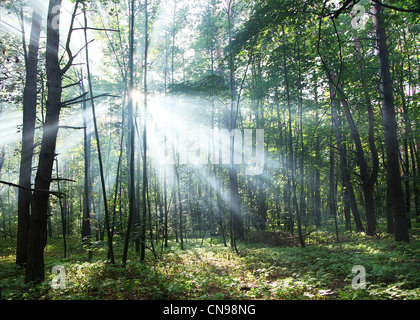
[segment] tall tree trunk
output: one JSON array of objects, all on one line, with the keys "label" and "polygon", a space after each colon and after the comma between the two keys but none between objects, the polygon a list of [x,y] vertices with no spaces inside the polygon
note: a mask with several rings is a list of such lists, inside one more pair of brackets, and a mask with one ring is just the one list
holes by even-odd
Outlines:
[{"label": "tall tree trunk", "polygon": [[299,85],[298,83],[299,89],[299,120],[300,132],[301,146],[300,169],[300,199],[299,208],[297,212],[297,216],[298,234],[301,246],[305,247],[304,239],[302,234],[301,221],[302,217],[304,214],[306,205],[304,193],[304,156],[305,150],[304,152],[303,133],[303,113],[302,90],[302,84],[300,58],[300,49],[298,44],[297,47],[298,72]]},{"label": "tall tree trunk", "polygon": [[172,34],[172,41],[171,60],[171,84],[173,87],[174,83],[174,72],[175,68],[174,64],[175,58],[175,49],[176,29],[176,0],[173,1],[174,5],[173,17]]},{"label": "tall tree trunk", "polygon": [[[92,137],[91,128],[91,121],[88,121],[88,116],[87,104],[85,100],[82,105],[83,107],[83,118],[84,150],[84,183],[83,204],[82,227],[81,231],[82,241],[87,246],[88,252],[88,259],[90,260],[92,257],[92,250],[90,250],[91,224],[90,225],[91,202],[92,187],[91,182],[91,135]],[[83,76],[83,71],[81,74],[81,95],[84,91]]]},{"label": "tall tree trunk", "polygon": [[[292,190],[292,185],[295,185],[294,180],[294,171],[293,152],[292,123],[291,106],[289,86],[288,73],[288,69],[286,57],[286,44],[284,27],[282,24],[283,42],[283,62],[285,90],[286,96],[288,115],[288,130],[286,130],[285,139],[286,150],[288,147],[287,174],[287,182],[285,186],[285,191],[286,195],[285,198],[287,203],[288,221],[288,225],[289,231],[293,233],[293,221],[291,200]],[[293,178],[290,180],[290,176]]]},{"label": "tall tree trunk", "polygon": [[[26,77],[23,95],[23,117],[21,157],[19,179],[19,185],[26,188],[31,188],[32,162],[34,143],[37,97],[37,77],[38,57],[41,28],[42,15],[39,11],[39,7],[35,6],[33,12],[28,54],[25,58]],[[30,213],[31,191],[20,188],[18,190],[18,227],[17,238],[16,263],[21,265],[26,263],[27,253],[27,243],[29,228]],[[26,47],[25,41],[22,45]]]},{"label": "tall tree trunk", "polygon": [[[164,192],[164,245],[166,249],[168,246],[168,212],[167,193],[167,162],[166,157],[165,155],[164,162],[163,184]],[[165,134],[164,142],[165,146],[165,150],[166,150],[167,138]]]},{"label": "tall tree trunk", "polygon": [[233,4],[234,0],[228,0],[228,10],[227,14],[228,18],[229,56],[230,86],[230,115],[229,128],[231,133],[230,144],[230,165],[229,169],[230,203],[230,209],[232,229],[231,240],[231,246],[235,248],[235,241],[242,238],[244,234],[243,215],[242,216],[241,203],[239,193],[237,166],[234,162],[235,157],[234,152],[235,136],[232,135],[236,128],[236,119],[237,111],[235,107],[236,92],[235,85],[234,63],[232,53],[232,30]]},{"label": "tall tree trunk", "polygon": [[[105,226],[105,230],[107,235],[108,253],[108,257],[113,265],[115,263],[114,258],[113,250],[112,237],[110,225],[109,208],[107,198],[104,172],[101,147],[97,121],[96,117],[94,96],[89,61],[89,55],[87,35],[87,27],[88,29],[86,10],[85,4],[83,1],[84,28],[85,52],[86,58],[86,62],[87,76],[92,113],[94,129],[95,136],[97,147],[100,176],[102,194],[104,206]],[[76,7],[78,3],[77,1]]]},{"label": "tall tree trunk", "polygon": [[134,140],[135,136],[134,115],[134,104],[133,100],[134,80],[133,68],[134,52],[134,5],[135,1],[131,0],[130,21],[129,46],[129,55],[128,60],[129,70],[129,80],[128,103],[128,134],[129,142],[128,146],[129,154],[129,158],[128,162],[129,168],[129,207],[127,228],[126,230],[124,247],[123,252],[122,264],[126,265],[131,230],[134,218],[136,205],[135,203],[136,199],[135,194],[135,149]]},{"label": "tall tree trunk", "polygon": [[[320,184],[320,136],[319,132],[316,132],[315,144],[314,146],[315,156],[314,189],[314,222],[316,227],[321,227],[321,207]],[[318,102],[317,79],[317,75],[315,70],[314,75],[314,85],[315,105],[318,109]],[[318,128],[319,119],[319,114],[316,110],[315,121]]]},{"label": "tall tree trunk", "polygon": [[[363,148],[358,130],[356,126],[346,99],[343,97],[339,97],[343,94],[340,92],[334,92],[332,96],[333,101],[341,101],[341,103],[345,117],[350,128],[352,138],[356,147],[356,159],[359,166],[365,205],[366,215],[366,233],[369,235],[374,235],[376,231],[376,221],[373,196],[374,181],[376,181],[377,171],[375,175],[371,173],[365,157]],[[342,90],[343,86],[341,83],[337,83],[337,77],[333,72],[332,79],[337,85],[338,91]],[[374,124],[369,123],[370,127]],[[373,150],[376,151],[373,145]],[[357,224],[355,229],[358,229]],[[350,192],[350,198],[351,196],[351,190]],[[350,175],[348,179],[350,180]]]},{"label": "tall tree trunk", "polygon": [[[316,227],[321,227],[321,205],[320,182],[320,168],[319,170],[320,164],[320,140],[319,133],[316,134],[315,147],[315,159],[316,163],[315,167],[314,188],[314,222]],[[316,112],[316,113],[316,121],[318,124],[319,118],[318,112]]]},{"label": "tall tree trunk", "polygon": [[25,282],[28,283],[33,281],[40,282],[44,280],[44,250],[46,243],[46,237],[47,215],[49,200],[49,192],[44,192],[50,189],[51,177],[55,155],[56,142],[59,124],[59,118],[61,107],[61,101],[62,87],[61,83],[62,71],[59,65],[58,51],[59,47],[59,14],[53,11],[54,6],[61,6],[61,0],[50,0],[47,23],[46,66],[48,89],[44,127],[38,166],[35,178],[35,191],[33,192],[28,240],[27,255],[27,264],[25,278]]},{"label": "tall tree trunk", "polygon": [[144,69],[144,109],[143,142],[143,174],[142,197],[142,210],[141,233],[141,256],[140,260],[144,261],[145,257],[146,233],[146,225],[147,207],[148,203],[146,192],[148,186],[147,173],[147,110],[148,88],[147,86],[148,56],[148,0],[145,0],[145,34]]},{"label": "tall tree trunk", "polygon": [[[64,198],[65,199],[59,199],[59,203],[61,218],[62,227],[63,245],[63,257],[66,258],[67,252],[66,230],[66,224],[67,226],[66,218],[67,204],[67,200]],[[58,161],[55,157],[56,166],[57,184],[58,192],[61,192]],[[63,200],[64,200],[64,204],[63,201]]]},{"label": "tall tree trunk", "polygon": [[[333,137],[332,139],[333,132],[331,132],[330,141],[330,163],[329,186],[329,200],[330,214],[333,216],[335,224],[336,236],[337,242],[338,240],[337,217],[337,190],[335,180],[336,172],[335,168],[336,168],[335,154],[333,144]],[[332,97],[331,107],[332,119],[332,131],[334,131],[336,135],[337,145],[339,149],[339,153],[342,154],[340,151],[341,147],[341,134],[337,128],[337,101]]]},{"label": "tall tree trunk", "polygon": [[409,241],[408,228],[407,220],[404,202],[404,197],[401,184],[400,168],[399,163],[399,150],[397,130],[392,83],[389,64],[389,56],[387,44],[386,33],[384,26],[383,9],[380,5],[373,3],[372,11],[374,15],[373,18],[377,40],[377,44],[379,52],[381,80],[382,107],[387,161],[387,186],[390,190],[389,194],[394,216],[395,232],[395,241]]},{"label": "tall tree trunk", "polygon": [[417,218],[420,214],[420,200],[419,179],[419,173],[420,169],[416,164],[414,153],[415,148],[414,146],[414,142],[410,140],[410,155],[412,164],[414,180],[413,183],[413,189],[415,205],[415,213]]},{"label": "tall tree trunk", "polygon": [[[370,232],[376,230],[376,223],[374,201],[374,187],[377,181],[378,174],[379,170],[379,159],[377,149],[375,144],[374,127],[374,117],[373,106],[371,101],[367,83],[366,82],[364,77],[365,71],[365,67],[363,59],[361,55],[360,43],[358,38],[356,35],[355,40],[355,46],[359,63],[359,67],[361,75],[361,82],[363,90],[366,107],[368,114],[368,135],[369,147],[371,152],[372,160],[372,169],[369,176],[363,182],[363,186],[365,197],[365,201],[367,217],[370,221],[370,224],[366,226],[370,230],[366,230],[368,235]],[[373,230],[372,231],[371,225],[374,224]]]}]

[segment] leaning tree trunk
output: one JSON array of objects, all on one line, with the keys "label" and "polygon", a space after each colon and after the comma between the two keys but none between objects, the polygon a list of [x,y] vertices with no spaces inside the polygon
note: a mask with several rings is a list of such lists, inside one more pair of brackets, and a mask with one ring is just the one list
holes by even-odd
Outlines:
[{"label": "leaning tree trunk", "polygon": [[395,240],[400,241],[409,241],[408,226],[404,201],[404,197],[401,182],[399,159],[399,149],[397,131],[397,124],[395,114],[394,100],[392,86],[392,80],[390,72],[388,46],[387,48],[386,32],[384,27],[383,12],[383,7],[375,3],[373,6],[373,18],[377,40],[377,44],[379,52],[381,80],[382,108],[387,164],[387,186],[389,189],[390,200],[394,216]]},{"label": "leaning tree trunk", "polygon": [[[359,133],[351,113],[350,108],[345,98],[341,98],[343,88],[342,83],[338,83],[336,74],[332,73],[332,79],[337,85],[336,89],[340,92],[335,92],[332,99],[336,100],[340,100],[342,105],[344,114],[350,129],[352,138],[355,144],[356,150],[355,154],[357,163],[359,166],[365,203],[366,217],[366,233],[369,235],[374,235],[376,231],[376,222],[373,195],[374,179],[371,179],[371,174],[365,156]],[[359,225],[359,231],[361,226],[358,222],[355,226]],[[347,179],[344,171],[344,178]],[[351,181],[349,177],[347,181]],[[352,199],[350,203],[354,202]],[[351,198],[350,192],[349,194]]]}]

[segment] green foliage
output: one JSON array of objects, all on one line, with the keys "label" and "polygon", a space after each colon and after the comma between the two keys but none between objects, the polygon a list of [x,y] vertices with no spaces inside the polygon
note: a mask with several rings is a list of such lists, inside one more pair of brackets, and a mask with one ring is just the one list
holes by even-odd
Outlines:
[{"label": "green foliage", "polygon": [[228,93],[229,87],[223,83],[223,77],[217,74],[207,74],[196,80],[188,80],[170,85],[169,84],[169,88],[172,93],[178,94],[193,95],[191,96],[199,95],[204,96],[221,95],[225,95]]},{"label": "green foliage", "polygon": [[[239,255],[220,244],[211,244],[206,240],[203,247],[190,243],[184,251],[174,243],[164,250],[159,260],[154,260],[150,252],[146,263],[139,263],[133,252],[125,268],[118,265],[111,265],[105,260],[106,252],[95,252],[95,261],[86,261],[84,252],[77,250],[73,252],[70,258],[64,259],[58,257],[61,245],[56,246],[54,241],[49,248],[46,261],[47,279],[40,285],[24,285],[24,270],[14,264],[14,256],[7,246],[1,246],[2,261],[0,268],[0,286],[2,290],[2,299],[190,299],[358,299],[420,299],[420,291],[418,287],[420,280],[419,260],[420,246],[417,241],[407,244],[397,244],[391,239],[368,238],[358,235],[349,235],[341,242],[327,240],[325,232],[312,234],[313,241],[324,241],[324,243],[308,245],[305,249],[298,247],[264,247],[263,245],[239,243]],[[51,289],[50,282],[54,276],[50,271],[54,265],[64,265],[66,272],[66,289]],[[351,271],[354,265],[363,265],[366,270],[366,289],[355,290],[350,286],[354,275]],[[75,241],[70,241],[70,247],[77,248]]]}]

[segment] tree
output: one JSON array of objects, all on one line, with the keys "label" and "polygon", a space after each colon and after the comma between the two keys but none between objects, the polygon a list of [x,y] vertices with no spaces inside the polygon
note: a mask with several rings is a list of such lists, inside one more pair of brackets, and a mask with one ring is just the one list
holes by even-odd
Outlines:
[{"label": "tree", "polygon": [[[112,264],[115,264],[113,250],[112,237],[110,225],[109,208],[107,198],[107,194],[106,190],[104,172],[100,140],[96,115],[95,108],[95,104],[93,92],[93,87],[89,63],[89,55],[87,35],[87,17],[86,12],[85,3],[83,3],[84,23],[84,33],[85,47],[86,63],[88,83],[92,112],[93,122],[97,148],[100,176],[101,185],[103,201],[104,205],[105,221],[105,227],[107,235],[108,252],[109,258]],[[73,19],[76,12],[79,1],[77,1],[75,6],[75,10],[73,15]]]},{"label": "tree", "polygon": [[[87,105],[86,101],[82,102],[83,109],[83,129],[84,139],[83,137],[84,145],[84,188],[83,203],[82,226],[81,234],[82,238],[82,241],[87,244],[88,248],[90,246],[91,228],[90,218],[91,212],[92,179],[91,178],[91,133],[90,120],[88,125],[88,120],[87,113],[88,115]],[[83,72],[81,72],[81,95],[84,91],[83,78]],[[93,251],[89,250],[89,259],[91,259]]]},{"label": "tree", "polygon": [[243,217],[241,207],[238,185],[237,167],[234,163],[235,156],[234,151],[235,137],[231,132],[235,132],[238,108],[235,104],[236,98],[235,75],[234,70],[234,58],[232,52],[232,21],[234,13],[234,0],[227,0],[226,3],[227,8],[228,28],[229,64],[230,104],[229,127],[231,133],[230,144],[230,160],[229,175],[230,197],[231,231],[231,246],[235,248],[235,240],[243,237],[244,230],[243,227]]},{"label": "tree", "polygon": [[381,83],[382,110],[387,162],[387,187],[389,190],[390,200],[394,216],[395,230],[395,241],[409,241],[408,228],[406,213],[404,202],[404,197],[402,189],[399,160],[399,147],[397,133],[397,124],[395,115],[394,98],[393,93],[392,80],[390,72],[389,57],[386,31],[384,26],[383,7],[375,2],[372,7],[373,17],[378,46],[380,63]]},{"label": "tree", "polygon": [[126,265],[130,235],[134,217],[136,204],[135,189],[135,175],[134,171],[135,159],[135,149],[134,140],[135,136],[134,127],[134,103],[133,99],[134,95],[134,72],[133,68],[134,50],[134,31],[135,13],[134,0],[132,0],[130,6],[131,10],[130,19],[129,48],[129,84],[128,107],[128,112],[129,144],[129,174],[130,178],[129,185],[129,210],[128,223],[125,238],[123,258],[122,264]]},{"label": "tree", "polygon": [[[147,76],[148,66],[148,50],[149,42],[148,35],[149,29],[148,25],[149,21],[148,10],[148,0],[145,0],[145,6],[144,10],[145,14],[145,34],[144,57],[144,70],[143,74],[144,76],[143,80],[144,100],[144,108],[143,131],[143,174],[142,197],[142,212],[141,245],[141,261],[144,261],[145,257],[146,237],[146,222],[148,202],[147,193],[148,188],[147,169],[147,127],[148,85],[148,80]],[[180,210],[180,217],[182,217],[182,210]],[[182,224],[180,227],[182,231]]]},{"label": "tree", "polygon": [[[26,47],[25,38],[23,43],[25,55],[25,66],[26,72],[25,85],[23,95],[23,115],[22,138],[21,160],[20,164],[19,185],[27,188],[31,188],[32,162],[34,147],[34,140],[36,116],[37,96],[37,82],[38,60],[39,44],[41,31],[42,13],[37,5],[33,8],[32,21],[28,53]],[[18,227],[16,257],[16,264],[26,264],[30,213],[31,192],[27,189],[19,188],[18,193]]]},{"label": "tree", "polygon": [[28,240],[26,273],[25,278],[26,283],[34,281],[39,282],[44,280],[44,248],[46,244],[46,229],[49,194],[52,172],[59,122],[60,111],[62,106],[61,97],[62,91],[61,79],[64,71],[60,68],[58,55],[59,43],[59,23],[60,13],[55,10],[61,7],[61,0],[50,0],[48,9],[47,26],[47,37],[46,66],[48,86],[48,91],[43,135],[39,159],[38,167],[35,178],[35,191],[33,192]]}]

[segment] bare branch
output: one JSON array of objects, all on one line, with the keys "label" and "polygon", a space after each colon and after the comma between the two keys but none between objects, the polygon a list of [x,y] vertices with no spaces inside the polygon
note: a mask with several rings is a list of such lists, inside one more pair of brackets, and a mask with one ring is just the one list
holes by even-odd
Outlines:
[{"label": "bare branch", "polygon": [[[353,0],[346,0],[342,6],[336,11],[332,17],[334,19],[336,19],[350,4]],[[361,0],[356,0],[358,1],[354,1],[353,5],[354,5]]]},{"label": "bare branch", "polygon": [[[119,96],[107,94],[102,94],[100,95],[85,99],[76,101],[72,101],[75,99],[68,100],[67,102],[63,103],[62,107],[68,107],[70,105],[79,103],[91,100],[102,97],[113,97],[115,98],[119,97]],[[81,96],[77,97],[80,98],[80,97]]]},{"label": "bare branch", "polygon": [[62,125],[64,126],[59,126],[59,128],[64,129],[70,129],[79,130],[87,128],[83,126],[81,127],[70,126]]},{"label": "bare branch", "polygon": [[55,181],[65,181],[74,182],[78,182],[74,180],[73,179],[63,178],[53,178],[50,180]]},{"label": "bare branch", "polygon": [[77,10],[80,0],[77,0],[75,5],[70,24],[69,31],[66,43],[66,51],[68,55],[69,59],[69,60],[62,70],[61,69],[61,74],[65,74],[71,66],[73,62],[74,58],[74,57],[72,54],[70,47],[70,42],[72,33],[74,29],[73,30],[73,26]]},{"label": "bare branch", "polygon": [[75,101],[77,102],[74,103],[78,103],[78,101],[75,100],[77,100],[87,95],[89,93],[87,92],[83,93],[83,94],[79,96],[66,101],[62,102],[62,105],[67,105],[73,103]]},{"label": "bare branch", "polygon": [[80,85],[81,81],[80,79],[79,81],[65,86],[62,86],[62,89],[68,88],[76,85]]},{"label": "bare branch", "polygon": [[0,183],[11,186],[26,190],[30,191],[34,191],[46,193],[54,195],[60,198],[61,198],[66,195],[65,193],[56,191],[42,190],[30,188],[25,187],[9,182],[1,180],[0,179]]},{"label": "bare branch", "polygon": [[91,30],[102,31],[119,32],[119,30],[111,29],[101,28],[85,27],[78,27],[80,28],[75,28],[72,30]]}]

